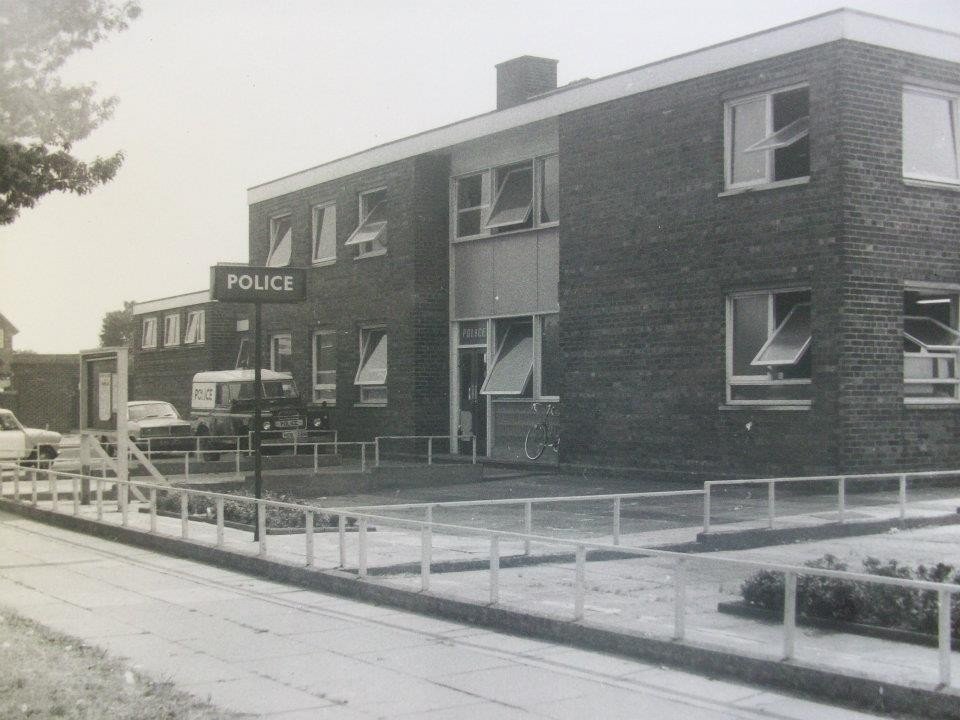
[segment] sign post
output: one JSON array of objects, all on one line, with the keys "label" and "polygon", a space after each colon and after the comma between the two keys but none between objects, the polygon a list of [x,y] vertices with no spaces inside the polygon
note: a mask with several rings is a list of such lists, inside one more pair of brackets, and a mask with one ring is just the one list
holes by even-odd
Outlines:
[{"label": "sign post", "polygon": [[[262,399],[262,304],[267,303],[290,303],[303,301],[306,296],[306,269],[288,267],[274,268],[227,264],[221,264],[211,267],[211,295],[213,300],[228,302],[240,302],[251,303],[254,308],[254,425],[253,432],[254,474],[254,493],[257,500],[262,499],[262,417],[261,413]],[[259,541],[260,507],[257,503],[257,520],[254,525],[254,541]]]}]

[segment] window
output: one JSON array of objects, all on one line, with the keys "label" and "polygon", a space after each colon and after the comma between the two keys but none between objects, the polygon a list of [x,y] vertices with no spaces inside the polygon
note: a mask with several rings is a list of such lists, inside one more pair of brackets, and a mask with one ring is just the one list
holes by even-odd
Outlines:
[{"label": "window", "polygon": [[484,172],[457,179],[456,184],[456,225],[455,234],[457,238],[477,235],[483,233],[485,215],[490,203],[489,172]]},{"label": "window", "polygon": [[359,197],[359,223],[357,227],[345,243],[345,246],[357,247],[357,258],[373,255],[378,255],[386,252],[385,234],[387,225],[386,214],[386,188],[362,193]]},{"label": "window", "polygon": [[810,171],[809,148],[809,93],[807,87],[798,87],[751,97],[728,103],[725,111],[726,177],[726,188],[733,189],[808,177]]},{"label": "window", "polygon": [[494,172],[496,195],[485,227],[493,231],[522,229],[532,226],[533,191],[533,164],[529,161],[500,168]]},{"label": "window", "polygon": [[958,295],[957,291],[919,290],[909,290],[904,293],[903,341],[904,353],[904,395],[907,402],[944,402],[959,400],[960,376],[958,369],[958,354],[960,350],[960,333],[958,329]]},{"label": "window", "polygon": [[142,325],[142,330],[141,347],[145,349],[157,348],[157,318],[154,317],[144,318]]},{"label": "window", "polygon": [[290,216],[271,218],[270,229],[270,247],[266,263],[266,267],[282,267],[290,264],[292,249],[292,228]]},{"label": "window", "polygon": [[249,339],[243,336],[240,340],[237,357],[235,365],[235,369],[248,369],[252,367],[251,358],[251,344]]},{"label": "window", "polygon": [[171,314],[164,317],[164,338],[163,340],[164,346],[178,346],[180,343],[180,314]]},{"label": "window", "polygon": [[387,398],[388,343],[386,330],[382,328],[361,328],[360,335],[360,360],[355,378],[355,384],[360,386],[360,402],[364,404],[386,404]]},{"label": "window", "polygon": [[270,369],[279,372],[287,372],[291,371],[292,361],[292,339],[289,333],[270,335]]},{"label": "window", "polygon": [[559,156],[551,156],[539,160],[538,168],[539,172],[539,192],[540,198],[538,224],[544,224],[555,223],[559,221]]},{"label": "window", "polygon": [[728,403],[808,404],[811,397],[811,302],[809,289],[739,293],[729,297],[727,304],[727,353]]},{"label": "window", "polygon": [[481,394],[505,396],[532,397],[532,378],[534,362],[533,344],[533,327],[531,318],[496,320],[494,338],[496,346],[493,364],[481,389]]},{"label": "window", "polygon": [[559,314],[554,314],[541,317],[540,358],[540,397],[559,397],[561,393],[562,370],[559,337]]},{"label": "window", "polygon": [[315,403],[325,402],[329,405],[336,405],[336,333],[332,331],[317,331],[313,337],[313,399]]},{"label": "window", "polygon": [[205,340],[205,312],[201,310],[188,311],[184,339],[184,344],[202,344]]},{"label": "window", "polygon": [[960,100],[956,95],[916,88],[906,88],[903,93],[903,177],[933,182],[960,184],[960,120],[958,116],[958,104]]},{"label": "window", "polygon": [[315,206],[312,210],[312,263],[318,263],[336,260],[336,204]]}]

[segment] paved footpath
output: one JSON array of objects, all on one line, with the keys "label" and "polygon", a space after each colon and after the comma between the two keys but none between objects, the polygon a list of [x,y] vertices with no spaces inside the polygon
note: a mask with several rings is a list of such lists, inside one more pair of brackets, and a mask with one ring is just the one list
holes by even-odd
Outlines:
[{"label": "paved footpath", "polygon": [[872,716],[802,700],[742,684],[720,681],[617,657],[504,634],[301,589],[110,542],[0,512],[0,605],[125,658],[137,669],[226,708],[276,720],[378,718],[534,719],[601,718],[802,719],[866,718]]}]

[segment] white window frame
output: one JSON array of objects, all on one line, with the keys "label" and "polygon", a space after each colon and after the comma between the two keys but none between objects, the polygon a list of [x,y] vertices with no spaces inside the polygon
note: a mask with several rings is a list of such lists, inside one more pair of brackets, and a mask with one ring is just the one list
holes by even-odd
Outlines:
[{"label": "white window frame", "polygon": [[164,322],[163,347],[175,347],[181,345],[180,322],[180,313],[164,314]]},{"label": "white window frame", "polygon": [[[335,330],[327,328],[318,330],[313,333],[312,343],[312,374],[311,379],[313,403],[319,403],[326,400],[328,406],[332,407],[336,405],[337,387],[337,363],[336,359],[337,349],[337,334]],[[334,370],[322,372],[333,372],[333,383],[317,383],[318,367],[318,359],[317,345],[318,339],[327,336],[333,336],[334,340],[333,346],[334,364]],[[318,394],[325,391],[332,391],[332,398],[320,398]]]},{"label": "white window frame", "polygon": [[[344,244],[345,247],[356,247],[357,254],[354,259],[359,259],[384,255],[387,251],[386,243],[384,237],[388,229],[388,221],[384,219],[371,222],[372,216],[381,208],[386,209],[387,200],[386,196],[371,207],[367,207],[367,198],[377,193],[384,192],[388,189],[384,186],[363,191],[358,194],[358,225]],[[364,235],[372,232],[373,236],[366,240],[362,239]]]},{"label": "white window frame", "polygon": [[[809,134],[809,126],[789,142],[777,141],[773,138],[796,123],[792,123],[779,131],[773,131],[773,102],[774,96],[787,92],[810,87],[805,82],[726,101],[724,105],[724,186],[726,191],[736,191],[749,188],[768,187],[778,187],[809,182],[809,167],[807,175],[781,180],[775,180],[775,150],[792,144],[801,140]],[[765,153],[765,172],[762,178],[734,183],[733,178],[734,145],[733,128],[734,108],[761,100],[765,101],[765,134],[764,138],[745,149]]]},{"label": "white window frame", "polygon": [[142,322],[141,341],[141,349],[153,349],[157,348],[158,333],[157,332],[158,318],[154,316],[144,318]]},{"label": "white window frame", "polygon": [[[237,369],[251,367],[251,362],[253,359],[250,352],[252,344],[251,338],[241,336],[234,368]],[[241,359],[247,357],[247,362],[241,366]]]},{"label": "white window frame", "polygon": [[[387,391],[389,379],[388,373],[389,367],[389,337],[386,326],[381,325],[363,326],[359,328],[359,356],[357,370],[354,380],[354,385],[359,386],[360,390],[359,405],[385,406],[388,401]],[[375,349],[370,350],[369,345],[372,333],[382,333],[382,341],[387,343],[385,349],[386,359],[383,382],[372,383],[363,381],[361,376]],[[382,392],[382,397],[375,397],[371,399],[371,395]]]},{"label": "white window frame", "polygon": [[[292,259],[293,243],[292,233],[293,227],[291,213],[274,216],[270,220],[270,245],[265,263],[266,267],[282,267],[289,266]],[[283,236],[278,237],[281,220],[287,222],[288,230]],[[281,248],[284,242],[288,243],[286,249]],[[275,261],[274,255],[279,253],[278,257]],[[286,262],[278,262],[284,258]]]},{"label": "white window frame", "polygon": [[[453,210],[453,220],[451,224],[454,240],[462,240],[490,234],[486,227],[486,223],[491,205],[491,171],[488,169],[469,173],[453,178],[452,197],[451,206]],[[463,181],[479,176],[481,187],[481,205],[459,207],[459,184]],[[468,235],[459,235],[460,217],[467,212],[480,212],[479,232]]]},{"label": "white window frame", "polygon": [[[736,299],[754,296],[765,296],[767,300],[767,339],[755,355],[755,359],[761,356],[771,343],[780,327],[786,324],[793,312],[793,309],[778,327],[776,323],[775,310],[775,300],[777,295],[801,292],[810,292],[810,287],[786,287],[767,290],[743,291],[729,293],[726,298],[726,354],[725,363],[726,385],[726,403],[730,405],[764,405],[809,407],[813,401],[809,399],[782,399],[776,398],[734,399],[734,387],[778,387],[804,385],[812,385],[812,378],[785,378],[779,379],[754,375],[734,375],[734,303]],[[807,351],[812,341],[812,328],[811,337],[797,357],[798,362]]]},{"label": "white window frame", "polygon": [[[534,176],[535,190],[534,194],[535,210],[535,219],[534,223],[535,227],[554,227],[559,225],[560,201],[559,174],[559,153],[546,155],[537,157],[534,164]],[[544,167],[546,161],[556,157],[558,163],[557,220],[543,221],[541,213],[542,213],[544,197],[544,180],[545,176]]]},{"label": "white window frame", "polygon": [[[186,318],[186,325],[184,335],[183,344],[198,345],[205,343],[205,310],[196,310],[188,311]],[[193,339],[190,338],[192,333]]]},{"label": "white window frame", "polygon": [[286,337],[290,351],[289,353],[283,354],[292,359],[293,353],[292,334],[288,332],[282,332],[269,335],[269,355],[270,369],[278,372],[283,370],[278,369],[277,357],[282,354],[276,351],[275,341]]},{"label": "white window frame", "polygon": [[[312,206],[311,214],[312,261],[313,265],[330,264],[336,262],[337,230],[336,224],[337,207],[335,202],[326,202]],[[331,225],[329,229],[329,236],[323,232],[328,229],[328,218]],[[320,243],[327,240],[327,245],[324,249]],[[322,213],[323,222],[317,222]],[[323,254],[320,250],[326,250]]]},{"label": "white window frame", "polygon": [[907,85],[903,87],[902,98],[902,119],[905,115],[906,97],[911,94],[916,95],[923,95],[947,101],[950,112],[952,123],[954,151],[954,162],[957,168],[957,177],[943,177],[929,174],[907,171],[906,162],[906,123],[902,122],[902,174],[905,179],[926,183],[955,186],[960,185],[960,92],[950,92],[917,86]]},{"label": "white window frame", "polygon": [[[904,393],[904,404],[909,405],[951,405],[960,403],[960,287],[907,283],[904,289],[904,297],[908,292],[938,294],[952,297],[953,316],[951,320],[953,327],[946,325],[932,317],[907,315],[904,311],[904,321],[911,317],[928,320],[941,327],[950,334],[957,338],[955,345],[930,345],[917,338],[910,335],[904,326],[903,337],[920,346],[920,352],[903,351],[904,364],[903,379],[904,385],[953,385],[953,395],[948,397],[918,396],[909,396]],[[954,364],[954,376],[947,378],[907,378],[906,365],[909,359],[935,360],[940,359]]]}]

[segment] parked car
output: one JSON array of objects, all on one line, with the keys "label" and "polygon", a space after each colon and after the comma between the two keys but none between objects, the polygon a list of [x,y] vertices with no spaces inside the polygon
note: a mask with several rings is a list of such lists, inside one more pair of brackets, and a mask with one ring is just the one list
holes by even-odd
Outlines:
[{"label": "parked car", "polygon": [[128,432],[130,439],[142,449],[148,448],[152,451],[180,451],[189,450],[194,447],[190,422],[181,418],[175,407],[169,402],[153,400],[128,402]]},{"label": "parked car", "polygon": [[48,465],[59,455],[59,448],[62,437],[60,433],[48,430],[24,427],[10,410],[0,409],[0,460],[11,460],[33,462],[39,461],[40,465]]}]

